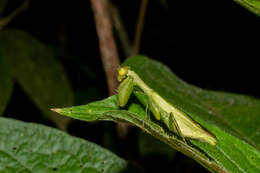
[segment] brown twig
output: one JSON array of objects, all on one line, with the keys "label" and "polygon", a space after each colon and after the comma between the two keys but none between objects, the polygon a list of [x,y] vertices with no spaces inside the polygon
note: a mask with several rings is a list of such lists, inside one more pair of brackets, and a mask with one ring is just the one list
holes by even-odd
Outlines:
[{"label": "brown twig", "polygon": [[119,66],[119,58],[117,49],[114,38],[112,32],[111,22],[110,21],[108,9],[108,5],[107,0],[91,0],[91,3],[93,11],[96,24],[97,35],[98,35],[99,40],[99,44],[101,55],[102,61],[106,76],[109,90],[109,95],[110,95],[114,94],[116,89],[118,85],[117,78],[117,69]]},{"label": "brown twig", "polygon": [[142,33],[143,29],[144,19],[146,12],[148,1],[149,0],[142,0],[141,4],[140,5],[140,10],[137,23],[135,36],[133,46],[133,55],[137,55],[139,53],[141,38]]},{"label": "brown twig", "polygon": [[[99,45],[101,53],[101,56],[103,64],[107,79],[107,81],[109,89],[109,93],[110,95],[114,94],[115,91],[118,85],[117,78],[117,69],[119,66],[119,58],[117,49],[115,41],[112,32],[112,28],[108,10],[107,6],[108,4],[107,0],[91,0],[92,7],[94,14],[96,24],[96,28],[99,39]],[[117,129],[119,136],[123,139],[125,138],[128,132],[128,125],[122,123],[118,123],[117,125]]]},{"label": "brown twig", "polygon": [[2,18],[0,21],[0,29],[4,28],[8,23],[9,23],[22,12],[28,8],[29,4],[29,0],[25,0],[21,6],[19,7],[12,13],[6,17]]},{"label": "brown twig", "polygon": [[121,45],[122,45],[122,49],[126,57],[129,57],[132,53],[132,48],[131,43],[128,36],[127,32],[125,28],[122,20],[118,10],[112,3],[109,3],[110,12],[114,27],[117,32],[115,33],[117,34]]}]

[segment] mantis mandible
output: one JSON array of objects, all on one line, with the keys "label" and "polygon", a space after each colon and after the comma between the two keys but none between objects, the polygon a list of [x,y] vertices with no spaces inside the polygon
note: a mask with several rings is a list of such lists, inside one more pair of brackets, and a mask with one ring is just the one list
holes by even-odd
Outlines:
[{"label": "mantis mandible", "polygon": [[169,130],[180,136],[185,143],[187,139],[193,139],[198,140],[202,142],[205,142],[211,145],[216,145],[216,137],[210,132],[204,128],[197,122],[194,120],[184,112],[164,99],[157,93],[146,84],[138,75],[138,74],[131,70],[129,66],[125,66],[118,69],[118,80],[120,84],[118,91],[119,99],[119,106],[124,107],[127,103],[133,91],[134,86],[138,86],[148,98],[148,108],[153,114],[157,120],[162,120]]}]

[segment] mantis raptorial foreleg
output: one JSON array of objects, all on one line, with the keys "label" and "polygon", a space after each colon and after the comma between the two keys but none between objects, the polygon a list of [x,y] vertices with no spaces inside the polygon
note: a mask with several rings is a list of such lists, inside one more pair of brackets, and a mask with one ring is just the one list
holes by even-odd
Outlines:
[{"label": "mantis raptorial foreleg", "polygon": [[145,110],[147,117],[148,120],[150,120],[149,109],[149,103],[147,103]]},{"label": "mantis raptorial foreleg", "polygon": [[125,80],[120,83],[119,90],[118,89],[119,97],[119,103],[120,107],[124,107],[127,103],[133,91],[133,85],[134,87],[133,78],[129,77],[128,76]]}]

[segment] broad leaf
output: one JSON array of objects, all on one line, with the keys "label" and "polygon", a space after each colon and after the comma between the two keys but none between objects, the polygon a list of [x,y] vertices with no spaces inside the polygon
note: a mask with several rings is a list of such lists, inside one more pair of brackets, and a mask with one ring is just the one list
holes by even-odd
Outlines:
[{"label": "broad leaf", "polygon": [[41,125],[30,123],[26,123],[15,120],[3,118],[0,118],[0,172],[11,173],[19,172],[28,173],[49,173],[53,172],[66,173],[116,173],[126,169],[127,163],[116,155],[105,149],[97,145],[66,134],[58,130]]},{"label": "broad leaf", "polygon": [[202,119],[208,123],[213,124],[230,133],[243,139],[260,150],[260,129],[256,129],[260,124],[260,100],[248,96],[229,93],[212,91],[204,90],[186,83],[171,72],[167,67],[162,64],[144,57],[137,57],[135,58],[131,58],[124,64],[131,66],[133,70],[137,72],[144,81],[158,93],[172,103],[182,109],[190,115],[196,120]]},{"label": "broad leaf", "polygon": [[[177,106],[184,111],[195,120],[214,134],[217,138],[217,145],[213,146],[193,140],[190,140],[191,144],[187,144],[180,140],[180,138],[169,132],[163,124],[147,117],[143,107],[141,107],[139,102],[131,100],[128,106],[127,110],[120,110],[117,105],[118,100],[116,95],[102,101],[91,103],[87,105],[61,109],[56,109],[58,113],[79,119],[88,121],[99,120],[109,120],[129,122],[141,128],[146,132],[158,138],[167,144],[197,161],[212,172],[260,172],[260,154],[259,150],[260,144],[260,134],[259,130],[260,119],[258,118],[260,114],[260,101],[252,97],[221,92],[207,91],[188,84],[177,77],[165,66],[158,62],[151,60],[146,57],[134,57],[129,59],[123,64],[130,66],[132,70],[139,74],[146,83],[163,97],[173,104]],[[138,97],[146,97],[139,93]]]},{"label": "broad leaf", "polygon": [[13,81],[11,75],[9,71],[9,69],[8,65],[4,62],[0,51],[0,94],[0,116],[2,115],[8,103],[12,93],[13,87]]},{"label": "broad leaf", "polygon": [[52,51],[40,42],[27,33],[21,31],[15,30],[5,30],[0,32],[0,51],[3,56],[8,64],[10,65],[12,74],[22,87],[25,91],[31,98],[37,106],[57,124],[60,129],[65,129],[68,122],[68,118],[62,118],[54,114],[48,109],[52,107],[63,106],[67,106],[72,105],[73,101],[73,96],[67,77],[61,64],[57,60]]},{"label": "broad leaf", "polygon": [[260,1],[258,0],[235,0],[236,2],[240,4],[246,8],[250,11],[254,13],[258,16],[260,17]]}]

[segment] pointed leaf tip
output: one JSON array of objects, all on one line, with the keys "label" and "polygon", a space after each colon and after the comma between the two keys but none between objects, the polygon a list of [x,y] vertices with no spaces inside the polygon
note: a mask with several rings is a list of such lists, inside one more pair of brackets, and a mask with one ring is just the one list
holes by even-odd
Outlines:
[{"label": "pointed leaf tip", "polygon": [[52,111],[60,114],[61,109],[59,108],[51,108],[50,110]]}]

